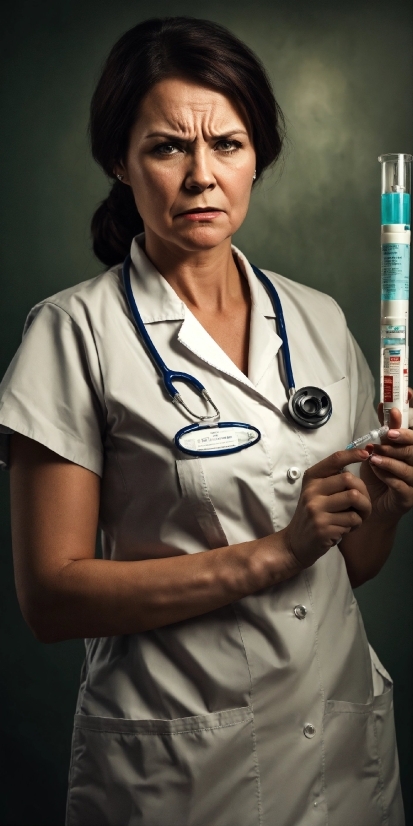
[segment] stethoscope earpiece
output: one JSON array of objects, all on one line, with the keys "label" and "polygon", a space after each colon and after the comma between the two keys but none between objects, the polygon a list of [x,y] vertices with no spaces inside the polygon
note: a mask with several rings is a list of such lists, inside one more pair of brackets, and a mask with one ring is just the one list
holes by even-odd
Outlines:
[{"label": "stethoscope earpiece", "polygon": [[291,416],[296,423],[303,427],[310,429],[316,429],[322,426],[330,419],[332,412],[332,403],[330,397],[323,389],[310,386],[299,389],[291,396],[288,403],[288,409]]}]

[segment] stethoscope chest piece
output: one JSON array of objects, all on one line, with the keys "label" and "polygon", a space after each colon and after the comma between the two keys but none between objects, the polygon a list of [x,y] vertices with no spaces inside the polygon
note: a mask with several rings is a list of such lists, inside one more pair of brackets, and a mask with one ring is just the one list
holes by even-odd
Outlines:
[{"label": "stethoscope chest piece", "polygon": [[326,424],[332,414],[332,403],[330,397],[323,389],[311,386],[307,386],[298,390],[290,398],[288,404],[288,410],[293,420],[302,427],[309,429],[316,429]]}]

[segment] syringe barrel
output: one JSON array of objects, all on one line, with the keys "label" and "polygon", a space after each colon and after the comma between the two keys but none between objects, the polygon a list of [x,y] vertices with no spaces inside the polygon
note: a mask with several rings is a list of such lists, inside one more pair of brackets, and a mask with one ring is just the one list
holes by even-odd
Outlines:
[{"label": "syringe barrel", "polygon": [[381,400],[384,406],[384,422],[388,423],[390,408],[395,407],[402,412],[402,427],[408,427],[408,331],[409,309],[409,273],[411,236],[410,229],[411,197],[411,166],[413,156],[399,153],[382,155],[378,158],[382,165],[381,228],[382,272],[381,297],[382,302],[381,317]]},{"label": "syringe barrel", "polygon": [[382,166],[381,173],[381,225],[389,225],[404,224],[406,229],[410,228],[411,177],[411,164],[413,156],[409,154],[393,154],[380,155],[379,160]]}]

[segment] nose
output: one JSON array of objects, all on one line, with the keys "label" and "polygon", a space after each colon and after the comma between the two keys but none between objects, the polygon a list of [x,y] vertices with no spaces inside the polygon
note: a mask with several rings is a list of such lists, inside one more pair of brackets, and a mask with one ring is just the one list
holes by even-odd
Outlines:
[{"label": "nose", "polygon": [[216,182],[213,170],[213,160],[211,157],[209,147],[199,148],[189,155],[189,162],[185,176],[184,185],[186,189],[195,192],[201,192],[206,190],[215,188]]}]

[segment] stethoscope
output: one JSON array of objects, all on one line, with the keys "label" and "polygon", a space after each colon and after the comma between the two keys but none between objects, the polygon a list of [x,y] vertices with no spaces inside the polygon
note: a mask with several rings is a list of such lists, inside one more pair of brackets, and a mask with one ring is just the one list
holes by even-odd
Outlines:
[{"label": "stethoscope", "polygon": [[[175,405],[180,405],[196,422],[183,428],[176,433],[174,441],[177,448],[187,454],[194,456],[217,456],[229,454],[248,448],[259,441],[261,437],[260,431],[253,425],[241,422],[221,422],[219,410],[202,384],[198,379],[185,372],[170,370],[161,357],[148,333],[137,306],[132,290],[130,277],[131,255],[124,260],[122,272],[124,287],[129,307],[137,329],[156,367],[161,375],[166,390]],[[277,330],[282,341],[282,351],[285,371],[288,387],[288,411],[293,421],[301,427],[312,430],[322,427],[330,419],[332,412],[331,399],[325,390],[312,386],[304,387],[296,391],[292,368],[288,339],[280,298],[272,282],[256,266],[251,265],[255,274],[264,286],[270,296],[276,315]],[[192,387],[212,409],[213,413],[198,415],[189,408],[174,385],[174,381],[183,381]]]}]

